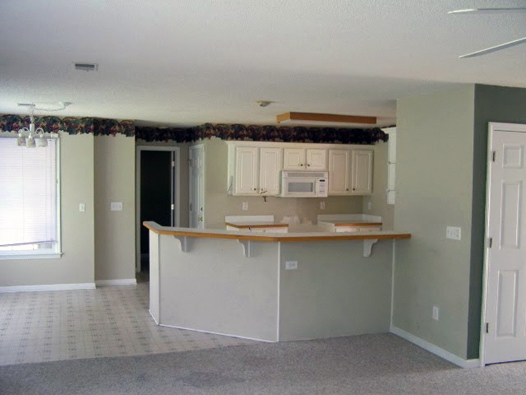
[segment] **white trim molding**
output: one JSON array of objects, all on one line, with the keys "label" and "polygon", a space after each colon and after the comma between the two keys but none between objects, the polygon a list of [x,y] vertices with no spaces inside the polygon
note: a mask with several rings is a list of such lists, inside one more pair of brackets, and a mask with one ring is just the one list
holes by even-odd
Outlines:
[{"label": "white trim molding", "polygon": [[479,359],[474,359],[466,360],[461,358],[454,354],[428,342],[399,328],[395,326],[391,325],[390,328],[390,332],[442,358],[462,368],[480,368],[480,363]]},{"label": "white trim molding", "polygon": [[0,293],[13,292],[27,292],[50,291],[78,290],[95,290],[95,283],[74,283],[72,284],[61,284],[39,285],[13,286],[0,286]]},{"label": "white trim molding", "polygon": [[111,286],[132,285],[136,285],[137,283],[136,278],[131,278],[133,279],[124,279],[104,280],[96,280],[95,283],[97,287],[106,286]]}]

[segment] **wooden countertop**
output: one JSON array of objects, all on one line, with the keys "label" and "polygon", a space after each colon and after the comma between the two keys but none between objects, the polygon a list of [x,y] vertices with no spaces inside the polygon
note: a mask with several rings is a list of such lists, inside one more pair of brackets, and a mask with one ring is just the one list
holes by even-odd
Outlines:
[{"label": "wooden countertop", "polygon": [[147,221],[142,224],[147,228],[155,233],[165,235],[224,239],[245,240],[265,242],[297,242],[342,240],[391,239],[407,239],[411,238],[411,234],[407,233],[391,231],[342,232],[344,233],[328,232],[298,233],[255,233],[248,231],[230,231],[218,229],[203,229],[185,228],[167,227],[161,226],[154,222]]},{"label": "wooden countertop", "polygon": [[289,227],[289,224],[277,223],[239,223],[225,222],[225,225],[240,229],[262,228],[274,228],[285,227]]}]

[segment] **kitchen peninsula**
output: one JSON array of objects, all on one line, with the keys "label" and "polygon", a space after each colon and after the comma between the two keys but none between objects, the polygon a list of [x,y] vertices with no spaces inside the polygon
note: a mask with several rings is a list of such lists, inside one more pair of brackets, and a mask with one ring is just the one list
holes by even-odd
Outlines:
[{"label": "kitchen peninsula", "polygon": [[163,227],[153,222],[144,222],[150,232],[150,313],[158,324],[173,327],[274,342],[384,332],[389,330],[390,317],[393,255],[396,240],[410,239],[410,234],[391,231],[376,231],[346,233],[328,232],[288,233],[255,233],[243,230],[236,231]]}]

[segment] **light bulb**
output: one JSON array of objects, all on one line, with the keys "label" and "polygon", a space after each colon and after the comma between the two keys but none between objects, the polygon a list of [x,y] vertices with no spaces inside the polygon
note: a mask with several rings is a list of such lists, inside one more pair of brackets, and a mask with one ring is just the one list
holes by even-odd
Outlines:
[{"label": "light bulb", "polygon": [[28,148],[34,148],[36,147],[35,140],[32,134],[30,133],[27,139],[26,146]]}]

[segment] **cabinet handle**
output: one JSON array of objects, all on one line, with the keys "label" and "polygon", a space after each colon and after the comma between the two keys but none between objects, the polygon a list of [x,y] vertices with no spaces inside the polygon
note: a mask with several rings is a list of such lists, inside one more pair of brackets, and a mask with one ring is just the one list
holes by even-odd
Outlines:
[{"label": "cabinet handle", "polygon": [[300,164],[301,167],[305,166],[303,165],[305,164]]},{"label": "cabinet handle", "polygon": [[349,188],[347,188],[346,191],[349,191]]},{"label": "cabinet handle", "polygon": [[254,188],[254,192],[255,191],[258,189]]},{"label": "cabinet handle", "polygon": [[307,164],[308,167],[310,167],[310,164]]}]

